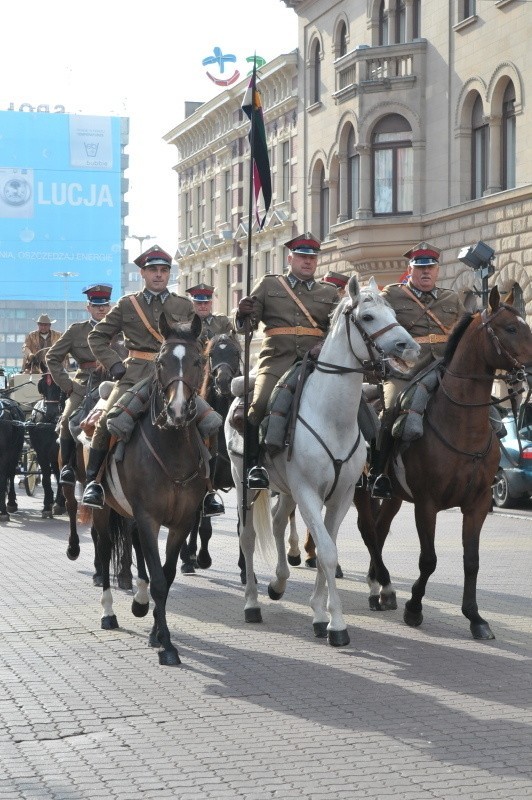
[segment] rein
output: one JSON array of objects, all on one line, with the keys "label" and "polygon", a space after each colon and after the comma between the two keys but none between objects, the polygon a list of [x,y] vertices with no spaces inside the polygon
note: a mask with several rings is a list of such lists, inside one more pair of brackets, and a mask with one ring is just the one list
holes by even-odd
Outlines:
[{"label": "rein", "polygon": [[197,469],[191,474],[185,478],[179,479],[180,478],[175,478],[170,474],[162,460],[153,447],[146,434],[142,425],[140,427],[141,435],[150,452],[157,462],[165,475],[175,486],[185,486],[197,477],[198,477],[200,473]]}]

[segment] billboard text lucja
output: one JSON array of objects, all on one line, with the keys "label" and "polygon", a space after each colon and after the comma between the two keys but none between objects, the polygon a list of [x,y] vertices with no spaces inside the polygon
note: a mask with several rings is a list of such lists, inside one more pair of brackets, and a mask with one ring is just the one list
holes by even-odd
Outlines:
[{"label": "billboard text lucja", "polygon": [[62,300],[65,292],[64,282],[54,276],[54,272],[72,272],[78,275],[69,277],[69,299],[80,299],[81,289],[90,282],[106,281],[119,288],[121,257],[121,182],[120,118],[0,111],[0,300]]}]

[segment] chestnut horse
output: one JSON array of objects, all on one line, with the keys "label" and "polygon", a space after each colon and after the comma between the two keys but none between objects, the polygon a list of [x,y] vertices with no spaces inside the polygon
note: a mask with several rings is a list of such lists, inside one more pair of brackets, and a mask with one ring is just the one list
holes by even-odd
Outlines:
[{"label": "chestnut horse", "polygon": [[[149,575],[150,592],[155,604],[154,623],[149,638],[150,646],[159,647],[159,662],[164,665],[180,664],[178,653],[171,640],[166,618],[166,603],[168,594],[175,577],[179,551],[192,526],[206,489],[206,465],[209,455],[199,436],[195,422],[197,393],[202,380],[202,352],[198,338],[201,332],[201,319],[195,315],[191,324],[171,328],[163,312],[158,326],[164,339],[156,361],[149,408],[138,422],[120,460],[110,456],[103,480],[107,504],[103,510],[93,509],[93,520],[98,540],[98,551],[103,567],[102,628],[109,629],[119,627],[113,611],[109,577],[112,549],[124,526],[113,525],[112,509],[123,517],[133,518],[145,561],[138,559],[138,590],[134,598],[132,610],[136,616],[144,616],[148,610],[147,584]],[[168,528],[165,564],[161,564],[158,537],[161,525]]]},{"label": "chestnut horse", "polygon": [[[490,292],[488,307],[482,312],[466,313],[451,334],[444,358],[440,383],[428,404],[425,414],[423,436],[410,444],[404,452],[396,445],[389,470],[394,492],[394,498],[382,503],[375,519],[378,542],[382,550],[392,521],[404,500],[414,502],[416,525],[420,543],[419,576],[412,588],[411,599],[405,604],[404,621],[410,626],[419,626],[423,620],[422,602],[429,577],[436,570],[435,533],[437,512],[459,506],[463,517],[462,529],[464,578],[462,612],[470,622],[470,628],[474,639],[494,639],[489,624],[479,614],[476,596],[480,533],[492,501],[491,489],[499,463],[499,443],[490,422],[491,391],[496,370],[504,372],[501,376],[511,388],[527,378],[527,369],[532,363],[532,331],[511,304],[514,297],[510,294],[502,303],[496,286]],[[358,511],[358,527],[361,532],[373,529],[374,515],[368,492],[356,489],[355,500]],[[379,608],[378,589],[375,569],[371,563],[368,578],[371,593],[370,607]]]}]

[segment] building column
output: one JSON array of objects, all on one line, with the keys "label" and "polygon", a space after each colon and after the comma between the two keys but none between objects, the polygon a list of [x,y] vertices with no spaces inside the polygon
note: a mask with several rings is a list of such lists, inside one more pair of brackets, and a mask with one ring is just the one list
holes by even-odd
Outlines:
[{"label": "building column", "polygon": [[414,7],[414,0],[404,0],[405,6],[405,41],[409,42],[413,41],[414,23],[413,13]]},{"label": "building column", "polygon": [[387,0],[388,10],[388,40],[387,44],[396,44],[396,11],[395,0]]},{"label": "building column", "polygon": [[489,118],[489,145],[488,186],[485,194],[492,194],[501,191],[502,187],[501,162],[502,115],[491,115]]},{"label": "building column", "polygon": [[356,151],[359,155],[360,165],[359,178],[360,182],[359,201],[359,206],[356,215],[356,219],[366,219],[372,217],[371,190],[371,147],[368,145],[356,145]]},{"label": "building column", "polygon": [[337,210],[337,222],[340,223],[348,219],[347,209],[348,201],[348,160],[346,156],[341,156],[339,159],[339,207]]}]

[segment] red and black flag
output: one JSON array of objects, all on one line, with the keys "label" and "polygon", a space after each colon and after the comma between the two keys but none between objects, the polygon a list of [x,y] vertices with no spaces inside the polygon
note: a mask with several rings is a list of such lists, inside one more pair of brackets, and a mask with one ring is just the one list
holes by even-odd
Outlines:
[{"label": "red and black flag", "polygon": [[[251,79],[242,104],[242,109],[251,122],[251,127],[249,138],[251,148],[253,179],[253,190],[257,222],[262,230],[271,203],[272,193],[271,175],[262,106],[260,92],[257,88],[256,66],[254,62]],[[259,212],[259,196],[262,192],[264,212],[261,222]]]}]

